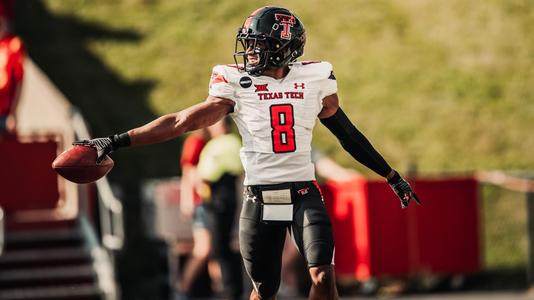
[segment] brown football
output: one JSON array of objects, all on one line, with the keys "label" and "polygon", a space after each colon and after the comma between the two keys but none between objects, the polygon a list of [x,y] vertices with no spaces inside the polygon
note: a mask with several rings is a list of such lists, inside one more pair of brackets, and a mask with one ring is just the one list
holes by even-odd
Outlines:
[{"label": "brown football", "polygon": [[90,146],[76,145],[62,153],[53,161],[52,168],[61,176],[70,181],[77,183],[91,183],[103,177],[113,168],[114,164],[113,160],[108,156],[99,164],[96,163],[97,156],[97,152],[95,148]]}]

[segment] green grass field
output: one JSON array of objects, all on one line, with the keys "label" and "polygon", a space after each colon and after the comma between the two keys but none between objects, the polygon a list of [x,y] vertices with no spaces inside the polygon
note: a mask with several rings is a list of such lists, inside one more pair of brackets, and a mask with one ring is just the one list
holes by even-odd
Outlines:
[{"label": "green grass field", "polygon": [[[205,99],[212,65],[233,62],[234,38],[237,29],[249,12],[264,4],[286,5],[298,14],[308,29],[308,41],[304,59],[322,59],[333,63],[339,83],[339,93],[344,109],[392,165],[401,170],[414,163],[421,173],[461,172],[484,169],[534,169],[534,134],[534,2],[521,0],[489,0],[321,1],[317,0],[271,1],[157,0],[93,1],[76,0],[60,1],[18,1],[17,28],[28,44],[31,56],[39,63],[73,103],[80,107],[88,119],[96,135],[105,135],[131,128],[161,114],[177,111]],[[486,247],[490,249],[486,254],[489,266],[515,265],[525,263],[524,241],[511,249],[490,247],[508,239],[520,240],[525,216],[515,218],[517,203],[525,204],[520,195],[503,195],[496,191],[485,192]],[[162,146],[138,149],[116,156],[119,162],[111,177],[118,181],[135,181],[141,178],[169,176],[178,173],[178,142]],[[343,164],[368,173],[344,153],[322,126],[317,126],[315,144]],[[513,216],[513,224],[507,224],[503,216]]]},{"label": "green grass field", "polygon": [[482,219],[482,246],[484,250],[484,264],[487,269],[515,269],[524,267],[528,260],[527,218],[526,205],[526,198],[524,194],[517,192],[508,191],[497,187],[489,186],[484,186],[481,190]]}]

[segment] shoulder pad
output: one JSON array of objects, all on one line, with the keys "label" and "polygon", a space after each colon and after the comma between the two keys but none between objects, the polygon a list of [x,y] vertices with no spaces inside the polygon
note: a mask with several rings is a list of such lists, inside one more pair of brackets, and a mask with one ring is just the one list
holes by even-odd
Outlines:
[{"label": "shoulder pad", "polygon": [[226,83],[232,82],[236,82],[240,78],[246,73],[242,72],[235,64],[230,64],[228,65],[217,65],[213,67],[212,76],[212,81],[216,78],[220,78],[224,77],[225,80],[226,78]]},{"label": "shoulder pad", "polygon": [[305,62],[300,62],[292,64],[292,67],[297,69],[300,72],[304,72],[306,75],[314,77],[318,79],[336,79],[333,75],[333,66],[329,62],[323,61],[303,61]]}]

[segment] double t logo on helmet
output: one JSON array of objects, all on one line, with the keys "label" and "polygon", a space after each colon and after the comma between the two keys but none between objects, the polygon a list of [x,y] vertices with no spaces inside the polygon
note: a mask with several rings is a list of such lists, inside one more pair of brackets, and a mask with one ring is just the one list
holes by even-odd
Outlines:
[{"label": "double t logo on helmet", "polygon": [[[295,23],[295,18],[293,15],[279,14],[275,14],[275,20],[279,21],[279,22],[283,28],[280,34],[280,38],[282,39],[291,40],[291,36],[292,36],[290,29]],[[276,22],[273,26],[273,30],[277,31],[280,25],[276,24]]]}]

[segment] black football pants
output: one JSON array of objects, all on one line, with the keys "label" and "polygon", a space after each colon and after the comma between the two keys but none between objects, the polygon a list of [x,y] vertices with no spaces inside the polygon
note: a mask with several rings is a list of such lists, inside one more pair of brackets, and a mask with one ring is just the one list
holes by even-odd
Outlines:
[{"label": "black football pants", "polygon": [[[321,193],[315,181],[298,182],[275,185],[247,186],[244,191],[244,201],[240,216],[239,233],[240,249],[246,270],[253,283],[255,289],[263,299],[271,297],[277,293],[280,284],[281,264],[282,253],[287,229],[290,229],[293,240],[300,253],[305,258],[309,268],[318,266],[331,264],[333,260],[334,244],[331,223],[322,199]],[[293,221],[262,221],[262,204],[261,194],[262,190],[284,189],[291,188],[291,200],[293,204]]]}]

